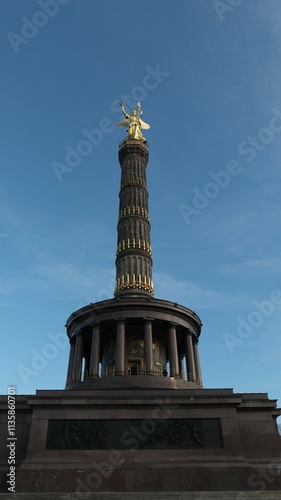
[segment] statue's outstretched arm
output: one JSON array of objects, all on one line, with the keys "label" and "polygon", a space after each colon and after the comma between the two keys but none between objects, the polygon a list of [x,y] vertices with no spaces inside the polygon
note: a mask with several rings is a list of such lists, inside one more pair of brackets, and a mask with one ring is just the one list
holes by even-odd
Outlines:
[{"label": "statue's outstretched arm", "polygon": [[124,105],[125,105],[124,101],[121,101],[120,104],[123,115],[127,118],[129,118],[129,116],[125,111]]}]

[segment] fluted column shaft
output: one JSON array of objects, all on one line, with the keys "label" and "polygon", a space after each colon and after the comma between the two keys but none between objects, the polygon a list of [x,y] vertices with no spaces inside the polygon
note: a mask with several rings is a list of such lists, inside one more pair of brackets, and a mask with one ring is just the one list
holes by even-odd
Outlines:
[{"label": "fluted column shaft", "polygon": [[179,372],[180,378],[184,378],[184,374],[183,359],[182,355],[179,355]]},{"label": "fluted column shaft", "polygon": [[81,380],[82,359],[82,337],[81,333],[76,336],[75,343],[75,351],[74,356],[73,371],[72,378],[74,382],[77,382]]},{"label": "fluted column shaft", "polygon": [[87,358],[84,358],[84,363],[83,376],[83,380],[86,380],[89,376],[89,357],[85,357]]},{"label": "fluted column shaft", "polygon": [[144,331],[144,358],[146,370],[146,374],[148,375],[152,375],[154,374],[153,365],[153,348],[152,341],[153,343],[152,334],[152,320],[146,320],[145,318]]},{"label": "fluted column shaft", "polygon": [[121,187],[119,195],[120,200],[119,209],[119,217],[117,229],[116,279],[115,295],[127,293],[154,294],[152,278],[152,253],[150,235],[150,226],[148,208],[148,195],[146,179],[146,168],[148,160],[148,149],[146,144],[142,141],[126,139],[119,148],[119,158],[121,169]]},{"label": "fluted column shaft", "polygon": [[179,368],[178,353],[177,342],[176,329],[176,325],[171,323],[169,327],[169,350],[170,372],[170,376],[174,377],[179,378]]},{"label": "fluted column shaft", "polygon": [[201,385],[202,383],[202,378],[201,371],[199,354],[198,345],[198,341],[199,340],[195,339],[193,344],[194,348],[194,357],[196,373],[196,378],[199,384]]},{"label": "fluted column shaft", "polygon": [[187,375],[188,379],[189,377],[193,380],[197,379],[196,375],[196,371],[194,358],[194,354],[192,336],[191,332],[187,332],[185,339],[186,355],[186,361]]},{"label": "fluted column shaft", "polygon": [[75,347],[75,343],[72,341],[70,345],[69,361],[68,365],[67,378],[66,382],[66,386],[67,388],[70,384],[71,386],[72,379],[73,367],[74,359]]},{"label": "fluted column shaft", "polygon": [[100,326],[98,323],[93,326],[92,338],[91,347],[90,368],[89,366],[89,377],[98,377],[99,375],[99,371],[100,349]]},{"label": "fluted column shaft", "polygon": [[116,342],[116,348],[115,369],[115,374],[118,375],[124,375],[125,373],[125,321],[124,319],[120,319],[118,320],[117,321]]}]

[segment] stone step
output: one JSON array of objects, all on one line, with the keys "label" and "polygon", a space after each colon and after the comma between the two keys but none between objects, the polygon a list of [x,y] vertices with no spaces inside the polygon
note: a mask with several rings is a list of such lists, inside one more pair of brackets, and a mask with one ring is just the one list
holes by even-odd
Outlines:
[{"label": "stone step", "polygon": [[[201,492],[109,492],[77,493],[12,493],[12,499],[15,500],[281,500],[281,491],[220,491],[206,492]],[[0,494],[0,500],[11,500],[11,494]]]}]

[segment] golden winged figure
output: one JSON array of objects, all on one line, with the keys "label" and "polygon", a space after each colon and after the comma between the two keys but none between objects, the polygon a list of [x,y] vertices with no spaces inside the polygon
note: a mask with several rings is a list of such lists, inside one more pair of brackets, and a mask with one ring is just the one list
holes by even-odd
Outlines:
[{"label": "golden winged figure", "polygon": [[125,110],[125,106],[123,101],[121,101],[120,104],[122,112],[125,117],[122,121],[117,123],[117,126],[125,126],[127,130],[129,139],[136,139],[141,141],[146,142],[146,140],[142,134],[141,129],[149,129],[150,125],[144,122],[141,118],[142,113],[141,106],[140,102],[137,103],[137,109],[132,111],[130,116]]}]

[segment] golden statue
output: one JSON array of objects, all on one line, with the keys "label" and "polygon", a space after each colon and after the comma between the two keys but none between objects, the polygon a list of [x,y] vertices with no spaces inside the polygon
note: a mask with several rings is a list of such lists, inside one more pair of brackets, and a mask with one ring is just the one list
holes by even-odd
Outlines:
[{"label": "golden statue", "polygon": [[146,143],[146,140],[142,134],[141,129],[149,129],[150,125],[141,120],[142,113],[141,106],[140,102],[137,103],[138,110],[132,110],[131,116],[125,112],[124,103],[122,100],[120,104],[122,112],[125,117],[125,119],[117,123],[117,126],[126,126],[128,134],[128,139],[136,139]]}]

